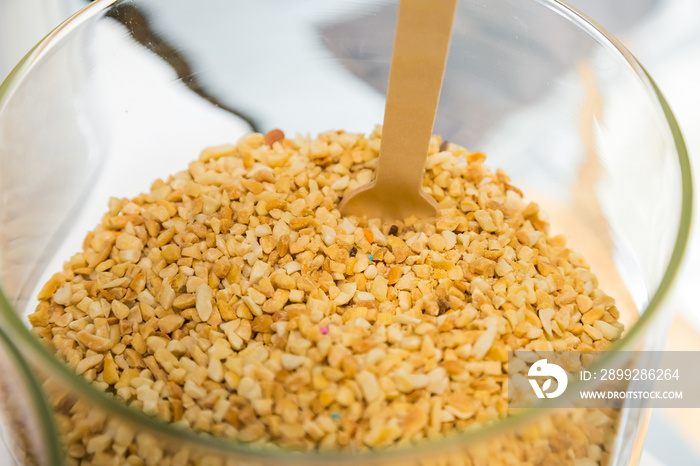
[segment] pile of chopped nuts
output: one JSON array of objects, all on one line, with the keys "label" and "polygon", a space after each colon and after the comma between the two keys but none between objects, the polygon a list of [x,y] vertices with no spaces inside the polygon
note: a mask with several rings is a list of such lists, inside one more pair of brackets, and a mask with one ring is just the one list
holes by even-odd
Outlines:
[{"label": "pile of chopped nuts", "polygon": [[605,350],[624,330],[613,299],[601,291],[584,258],[566,247],[564,236],[548,236],[546,217],[535,202],[527,202],[502,171],[491,172],[483,163],[486,157],[432,137],[423,188],[440,203],[439,218],[424,223],[413,218],[392,224],[340,215],[336,205],[346,192],[373,180],[382,130],[378,126],[369,137],[338,131],[289,140],[280,130],[244,136],[237,144],[205,149],[187,170],[153,184],[149,193],[130,199],[110,199],[109,211],[84,240],[83,249],[42,287],[36,312],[29,317],[35,332],[76,372],[135,408],[168,421],[217,436],[301,450],[374,449],[417,441],[488,423],[507,415],[507,351]]}]

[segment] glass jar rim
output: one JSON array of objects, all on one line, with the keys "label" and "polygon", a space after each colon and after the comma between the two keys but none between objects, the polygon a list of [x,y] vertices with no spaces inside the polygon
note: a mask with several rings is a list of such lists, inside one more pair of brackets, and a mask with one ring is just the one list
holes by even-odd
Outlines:
[{"label": "glass jar rim", "polygon": [[[16,344],[22,353],[31,360],[40,362],[47,371],[75,390],[75,394],[86,397],[103,409],[144,428],[204,448],[215,450],[221,453],[261,458],[265,457],[282,462],[286,459],[293,461],[303,460],[307,462],[346,461],[387,458],[408,454],[418,454],[487,438],[548,413],[550,409],[530,408],[473,430],[468,430],[408,446],[369,452],[292,452],[284,450],[263,450],[243,442],[203,435],[144,414],[115,399],[107,393],[94,387],[86,380],[74,372],[35,337],[23,323],[0,287],[0,313],[11,330]],[[646,89],[662,120],[666,122],[675,146],[681,175],[681,211],[672,254],[659,284],[640,317],[623,337],[611,347],[610,352],[625,350],[641,335],[660,311],[662,302],[668,295],[682,263],[690,232],[693,196],[690,163],[686,147],[678,124],[668,104],[653,79],[631,53],[614,37],[598,24],[576,9],[557,0],[532,0],[558,13],[593,36],[601,43],[606,44],[625,61]],[[13,91],[36,63],[65,36],[85,22],[99,15],[121,0],[97,0],[64,21],[40,41],[18,64],[0,86],[0,111]],[[556,400],[545,399],[538,403],[553,408],[559,405]],[[31,370],[27,361],[18,361],[30,374]],[[603,357],[597,364],[604,364],[608,359]]]}]

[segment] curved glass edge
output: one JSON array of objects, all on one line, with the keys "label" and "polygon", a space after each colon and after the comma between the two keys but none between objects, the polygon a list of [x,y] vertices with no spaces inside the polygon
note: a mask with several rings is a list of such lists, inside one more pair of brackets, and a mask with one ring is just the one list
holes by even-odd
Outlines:
[{"label": "curved glass edge", "polygon": [[118,0],[97,0],[81,9],[62,22],[47,34],[33,47],[29,51],[10,72],[4,80],[0,82],[0,112],[3,108],[5,99],[9,97],[12,86],[16,87],[23,77],[31,68],[35,61],[48,51],[49,48],[61,37],[66,34],[71,30],[94,16],[99,14]]},{"label": "curved glass edge", "polygon": [[[563,12],[579,19],[583,24],[589,26],[589,32],[599,36],[613,46],[616,51],[623,57],[644,85],[649,94],[651,101],[655,101],[659,113],[667,123],[676,149],[681,175],[681,212],[674,247],[665,272],[656,290],[652,296],[645,310],[623,338],[617,342],[611,347],[610,351],[621,351],[627,349],[631,343],[639,336],[653,318],[660,308],[663,301],[669,294],[684,258],[689,241],[693,211],[693,187],[690,162],[688,151],[678,123],[669,105],[655,81],[643,66],[621,42],[598,23],[579,10],[560,0],[535,0],[541,3],[549,4],[558,8]],[[600,367],[610,358],[601,358],[594,367]]]},{"label": "curved glass edge", "polygon": [[[641,75],[645,78],[654,93],[670,129],[677,152],[681,175],[681,211],[675,245],[670,258],[669,263],[656,292],[652,296],[645,312],[630,330],[625,339],[634,340],[652,319],[652,311],[658,310],[670,291],[684,259],[689,240],[692,222],[693,210],[693,186],[690,161],[686,145],[677,121],[668,103],[654,80],[642,65],[630,54],[632,58],[641,71]],[[612,351],[622,351],[622,344],[619,348],[614,345]]]},{"label": "curved glass edge", "polygon": [[[279,460],[318,462],[332,461],[355,461],[372,458],[387,458],[413,453],[422,453],[480,440],[516,427],[543,415],[542,407],[551,408],[559,407],[565,400],[542,400],[537,409],[530,408],[486,426],[413,445],[377,452],[329,453],[302,453],[278,450],[264,450],[239,441],[218,439],[205,434],[200,434],[162,421],[130,408],[104,392],[95,389],[84,379],[70,370],[25,327],[0,287],[0,314],[22,342],[28,345],[33,356],[48,366],[51,375],[55,375],[81,395],[130,422],[174,438],[190,442],[197,446],[226,453]],[[674,115],[658,87],[643,67],[622,44],[602,27],[575,8],[558,0],[534,0],[550,7],[555,11],[569,16],[571,20],[598,37],[600,42],[612,45],[614,51],[622,56],[650,92],[650,100],[656,100],[673,137],[681,172],[681,192],[682,196],[681,215],[673,251],[665,272],[645,311],[626,335],[612,346],[610,352],[625,350],[638,338],[660,311],[661,305],[668,295],[680,268],[689,239],[692,213],[692,182],[687,148]],[[103,11],[119,0],[98,0],[84,8],[59,25],[35,46],[19,63],[0,86],[0,112],[3,100],[29,70],[33,62],[42,56],[50,46],[73,28]],[[602,365],[611,359],[612,355],[600,359],[597,365]],[[578,382],[573,387],[585,385]]]},{"label": "curved glass edge", "polygon": [[62,448],[60,444],[53,412],[42,392],[40,384],[33,372],[5,332],[0,327],[0,346],[3,350],[5,356],[8,356],[12,360],[24,387],[29,395],[31,403],[34,406],[39,417],[38,422],[42,443],[46,449],[46,459],[53,465],[60,466],[64,465]]}]

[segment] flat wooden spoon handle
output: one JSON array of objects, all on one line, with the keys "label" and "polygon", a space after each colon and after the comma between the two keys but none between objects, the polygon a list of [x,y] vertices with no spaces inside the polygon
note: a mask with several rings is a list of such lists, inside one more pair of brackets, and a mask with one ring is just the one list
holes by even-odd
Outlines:
[{"label": "flat wooden spoon handle", "polygon": [[439,209],[438,203],[422,187],[425,165],[442,83],[457,0],[401,0],[392,59],[377,173],[374,181],[345,194],[338,207],[343,215],[365,216],[369,218],[381,218],[385,221],[405,219],[412,216],[422,219],[434,217]]},{"label": "flat wooden spoon handle", "polygon": [[448,53],[453,21],[457,0],[401,0],[393,52],[380,151],[380,157],[376,180],[376,185],[387,185],[402,189],[418,190],[422,184],[423,174],[434,123]]}]

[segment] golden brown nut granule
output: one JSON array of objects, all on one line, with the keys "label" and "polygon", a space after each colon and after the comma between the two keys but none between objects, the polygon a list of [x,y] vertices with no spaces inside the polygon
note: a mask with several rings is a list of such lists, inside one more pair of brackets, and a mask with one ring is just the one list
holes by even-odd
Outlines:
[{"label": "golden brown nut granule", "polygon": [[294,449],[358,449],[387,447],[494,421],[507,415],[506,356],[510,350],[605,350],[623,331],[613,299],[601,291],[584,258],[567,248],[563,236],[550,237],[537,203],[527,202],[502,171],[492,172],[484,165],[485,155],[467,150],[432,138],[423,187],[440,202],[440,217],[428,223],[411,219],[393,224],[340,216],[336,205],[345,192],[373,180],[382,129],[378,127],[369,137],[334,130],[315,138],[249,134],[233,145],[205,149],[189,169],[152,185],[150,192],[131,199],[112,199],[100,225],[86,236],[83,252],[77,254],[42,288],[36,312],[29,318],[35,330],[77,372],[138,410],[215,435],[247,441],[263,441]]}]

